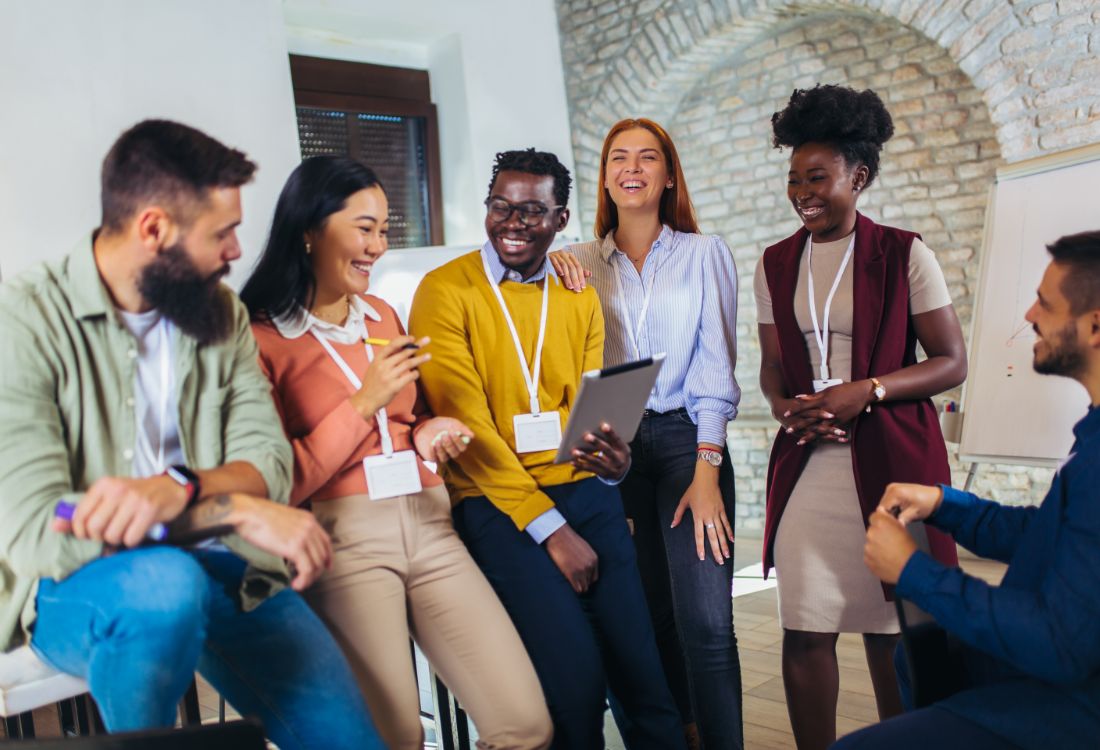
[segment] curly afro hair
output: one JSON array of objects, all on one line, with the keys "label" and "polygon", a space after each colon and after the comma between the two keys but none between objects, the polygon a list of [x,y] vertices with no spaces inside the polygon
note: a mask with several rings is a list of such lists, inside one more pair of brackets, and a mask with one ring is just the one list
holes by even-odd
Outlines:
[{"label": "curly afro hair", "polygon": [[553,153],[536,151],[533,147],[523,150],[506,151],[496,154],[487,194],[491,195],[498,174],[503,171],[513,171],[542,176],[549,175],[554,179],[554,196],[559,206],[567,206],[572,180],[569,171]]},{"label": "curly afro hair", "polygon": [[808,142],[824,143],[833,147],[842,155],[849,168],[862,164],[868,168],[867,187],[871,184],[878,172],[879,154],[884,143],[892,137],[894,129],[891,117],[880,97],[870,89],[859,91],[843,86],[820,84],[811,89],[795,89],[786,107],[772,116],[773,144],[776,148],[787,147],[796,148]]}]

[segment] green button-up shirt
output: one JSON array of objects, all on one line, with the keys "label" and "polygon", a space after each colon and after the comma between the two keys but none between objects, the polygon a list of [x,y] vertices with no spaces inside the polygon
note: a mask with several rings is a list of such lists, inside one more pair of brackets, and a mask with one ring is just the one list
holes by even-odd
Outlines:
[{"label": "green button-up shirt", "polygon": [[[51,531],[50,524],[58,500],[77,502],[93,481],[106,476],[132,476],[137,425],[134,410],[138,343],[119,318],[97,270],[89,238],[62,261],[43,264],[0,286],[0,652],[29,641],[38,581],[42,578],[62,579],[101,554],[101,545]],[[176,329],[173,338],[180,445],[190,467],[207,470],[234,461],[247,461],[263,475],[271,499],[287,502],[294,460],[270,395],[270,385],[260,370],[246,310],[234,292],[222,286],[233,307],[232,333],[223,342],[202,346]],[[287,584],[285,563],[231,535],[221,542],[251,563],[240,590],[242,607],[250,609]]]}]

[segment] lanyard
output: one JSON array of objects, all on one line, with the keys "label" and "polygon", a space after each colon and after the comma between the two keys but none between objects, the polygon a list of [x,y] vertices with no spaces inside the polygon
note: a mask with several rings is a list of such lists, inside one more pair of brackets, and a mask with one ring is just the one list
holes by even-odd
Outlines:
[{"label": "lanyard", "polygon": [[[643,295],[643,301],[637,322],[633,325],[630,318],[630,309],[623,291],[622,272],[621,263],[616,262],[614,272],[617,301],[622,306],[627,336],[631,345],[635,359],[641,359],[640,349],[638,343],[639,338],[646,319],[652,295],[653,287],[657,277],[657,268],[654,268],[648,287],[642,279]],[[623,254],[628,263],[629,259]]]},{"label": "lanyard", "polygon": [[[529,369],[517,330],[499,288],[499,284],[493,277],[487,261],[482,254],[482,263],[484,271],[498,302],[511,334],[528,391],[531,414],[537,414],[541,411],[538,396],[538,388],[542,354],[547,322],[549,288],[550,284],[549,271],[544,279],[539,331],[534,358],[534,373]],[[550,261],[546,261],[547,267]]]},{"label": "lanyard", "polygon": [[167,438],[166,433],[166,425],[171,382],[170,338],[168,332],[169,321],[162,317],[157,324],[160,334],[161,341],[160,350],[160,385],[159,394],[160,398],[158,427],[159,435],[159,444],[156,452],[154,453],[149,436],[145,429],[139,429],[138,434],[138,446],[152,464],[155,472],[163,472],[166,468],[165,454]]},{"label": "lanyard", "polygon": [[822,325],[819,329],[818,323],[811,258],[812,254],[812,236],[807,236],[805,253],[807,260],[807,271],[810,314],[815,336],[821,357],[819,368],[819,372],[821,380],[829,380],[828,354],[829,350],[829,321],[831,304],[846,268],[853,254],[855,239],[854,232],[842,261],[824,305]]},{"label": "lanyard", "polygon": [[[311,328],[310,332],[320,343],[356,390],[362,388],[362,381],[355,372],[333,347],[329,341],[314,329]],[[383,454],[388,456],[393,454],[393,442],[388,430],[388,419],[386,411],[382,406],[375,414],[375,419],[378,427]],[[374,361],[374,357],[372,345],[364,344],[369,363]]]}]

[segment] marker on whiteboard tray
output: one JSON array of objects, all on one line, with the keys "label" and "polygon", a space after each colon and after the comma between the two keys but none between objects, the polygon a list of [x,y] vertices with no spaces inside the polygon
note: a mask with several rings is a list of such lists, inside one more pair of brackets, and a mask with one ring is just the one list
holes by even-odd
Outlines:
[{"label": "marker on whiteboard tray", "polygon": [[[71,521],[76,509],[76,504],[64,501],[59,501],[56,506],[54,512],[54,517],[62,520]],[[165,524],[159,522],[152,525],[147,532],[145,537],[148,541],[157,542],[162,542],[168,537],[168,530]]]}]

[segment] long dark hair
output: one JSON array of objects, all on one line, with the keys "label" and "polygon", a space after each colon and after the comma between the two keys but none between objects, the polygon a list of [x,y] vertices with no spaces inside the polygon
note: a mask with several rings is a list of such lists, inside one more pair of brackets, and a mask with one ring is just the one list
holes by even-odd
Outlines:
[{"label": "long dark hair", "polygon": [[274,319],[301,306],[308,309],[312,304],[316,289],[316,282],[310,258],[305,245],[305,234],[322,229],[329,216],[345,208],[347,198],[362,190],[382,186],[375,172],[364,164],[345,156],[322,155],[307,158],[291,173],[279,196],[266,246],[239,295],[254,320]]}]

